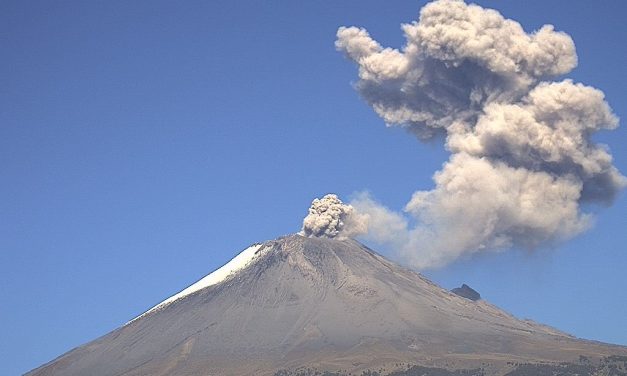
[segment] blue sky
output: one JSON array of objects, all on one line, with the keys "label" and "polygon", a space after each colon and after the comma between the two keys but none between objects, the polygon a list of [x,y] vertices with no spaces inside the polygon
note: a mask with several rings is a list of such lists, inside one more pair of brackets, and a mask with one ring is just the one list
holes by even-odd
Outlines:
[{"label": "blue sky", "polygon": [[[0,3],[0,176],[0,353],[4,354],[0,374],[20,374],[113,329],[221,265],[251,243],[297,231],[311,199],[332,191],[344,197],[366,189],[391,208],[402,209],[414,190],[432,188],[431,176],[449,156],[440,143],[422,144],[401,130],[387,128],[350,86],[357,76],[355,67],[335,51],[333,43],[338,25],[362,25],[382,44],[398,48],[404,43],[399,23],[415,20],[423,1],[278,2],[232,1],[193,2],[38,2],[9,1]],[[624,192],[610,208],[589,208],[599,214],[594,229],[556,248],[534,252],[506,252],[463,261],[425,274],[448,289],[467,282],[485,298],[520,317],[531,318],[585,338],[627,345],[627,282],[624,273],[627,263],[627,198]],[[574,80],[602,89],[618,117],[627,119],[625,2],[611,1],[599,6],[587,1],[479,2],[483,6],[496,8],[531,31],[548,22],[571,35],[578,49],[579,65],[570,75]],[[627,127],[598,135],[597,139],[610,145],[618,168],[627,174]]]}]

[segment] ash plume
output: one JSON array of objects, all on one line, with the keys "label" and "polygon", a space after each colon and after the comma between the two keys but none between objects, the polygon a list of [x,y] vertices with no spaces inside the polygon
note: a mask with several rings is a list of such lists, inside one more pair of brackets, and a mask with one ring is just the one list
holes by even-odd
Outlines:
[{"label": "ash plume", "polygon": [[301,234],[308,237],[347,238],[353,237],[365,233],[367,229],[366,216],[355,212],[354,208],[351,205],[345,204],[334,194],[328,194],[323,197],[314,199],[309,209],[308,214],[304,219]]},{"label": "ash plume", "polygon": [[415,192],[401,213],[393,212],[364,193],[351,202],[356,212],[367,217],[368,229],[366,237],[380,243],[394,246],[413,267],[422,268],[442,266],[466,254],[515,248],[533,249],[573,237],[591,226],[592,217],[580,208],[583,203],[609,204],[627,184],[627,180],[614,166],[607,146],[596,143],[591,138],[596,131],[616,129],[618,121],[600,90],[570,80],[550,81],[571,71],[577,64],[575,46],[570,36],[547,25],[532,33],[525,32],[519,23],[505,18],[496,11],[458,0],[437,0],[422,8],[418,22],[401,25],[407,42],[402,49],[384,48],[361,27],[339,27],[335,46],[359,67],[355,88],[361,96],[388,125],[403,127],[423,141],[442,135],[451,157],[433,177],[436,186],[431,190]]}]

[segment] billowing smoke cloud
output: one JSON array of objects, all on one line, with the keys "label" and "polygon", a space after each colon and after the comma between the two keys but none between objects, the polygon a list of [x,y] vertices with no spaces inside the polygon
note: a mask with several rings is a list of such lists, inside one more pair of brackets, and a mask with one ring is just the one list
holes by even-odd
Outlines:
[{"label": "billowing smoke cloud", "polygon": [[354,209],[351,205],[345,204],[334,194],[329,194],[320,199],[314,199],[309,209],[308,215],[304,219],[301,234],[310,237],[347,238],[366,233],[367,229],[366,216],[362,214],[356,213]]},{"label": "billowing smoke cloud", "polygon": [[599,90],[567,80],[551,83],[550,78],[568,73],[578,64],[574,43],[570,37],[548,25],[531,34],[525,32],[519,23],[504,18],[496,11],[454,0],[438,0],[421,9],[419,21],[402,26],[407,42],[401,50],[384,48],[363,29],[354,27],[340,27],[337,33],[336,47],[358,65],[360,75],[355,88],[389,126],[402,126],[423,141],[441,134],[452,156],[434,176],[435,189],[415,192],[402,213],[394,213],[366,195],[361,195],[351,202],[357,212],[368,217],[368,238],[394,246],[414,267],[422,268],[441,266],[465,254],[517,247],[531,249],[573,237],[591,226],[591,217],[580,209],[583,203],[609,204],[627,183],[627,179],[612,165],[612,158],[606,146],[595,143],[591,138],[595,131],[617,128],[618,121]]}]

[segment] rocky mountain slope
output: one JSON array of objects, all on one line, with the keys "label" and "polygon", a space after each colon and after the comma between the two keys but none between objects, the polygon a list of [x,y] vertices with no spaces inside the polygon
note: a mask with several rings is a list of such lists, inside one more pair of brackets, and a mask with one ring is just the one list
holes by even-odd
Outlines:
[{"label": "rocky mountain slope", "polygon": [[81,346],[30,372],[29,376],[62,375],[263,375],[353,374],[434,375],[460,372],[470,374],[502,375],[538,365],[558,368],[560,363],[580,364],[584,358],[592,373],[610,356],[627,357],[627,348],[578,339],[546,326],[518,319],[483,300],[472,301],[441,288],[417,273],[392,263],[356,241],[306,237],[292,235],[249,247],[231,263],[107,335]]}]

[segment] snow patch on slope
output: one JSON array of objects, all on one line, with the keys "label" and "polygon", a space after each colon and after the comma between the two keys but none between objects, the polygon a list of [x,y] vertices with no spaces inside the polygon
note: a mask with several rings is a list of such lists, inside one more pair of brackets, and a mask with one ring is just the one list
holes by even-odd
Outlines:
[{"label": "snow patch on slope", "polygon": [[218,284],[228,279],[237,272],[247,267],[257,258],[261,255],[260,249],[263,244],[254,244],[244,250],[223,266],[176,294],[168,298],[125,324],[126,325],[152,312],[160,309],[179,299],[213,285]]}]

